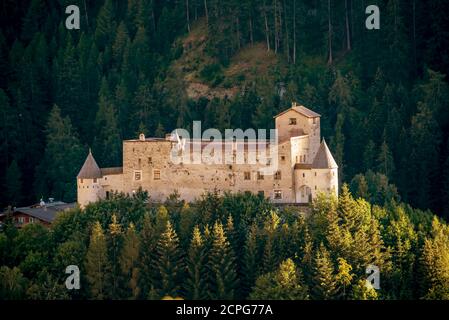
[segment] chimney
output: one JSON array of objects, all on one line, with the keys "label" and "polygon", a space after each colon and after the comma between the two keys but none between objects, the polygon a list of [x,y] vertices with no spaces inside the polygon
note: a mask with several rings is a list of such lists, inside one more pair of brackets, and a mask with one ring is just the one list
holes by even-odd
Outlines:
[{"label": "chimney", "polygon": [[292,108],[297,107],[297,102],[292,102]]},{"label": "chimney", "polygon": [[145,134],[144,133],[140,133],[139,138],[140,141],[145,141]]}]

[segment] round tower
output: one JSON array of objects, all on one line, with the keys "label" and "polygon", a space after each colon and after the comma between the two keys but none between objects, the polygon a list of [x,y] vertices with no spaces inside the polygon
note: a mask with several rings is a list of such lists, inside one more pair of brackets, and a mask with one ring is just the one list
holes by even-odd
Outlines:
[{"label": "round tower", "polygon": [[81,208],[84,208],[88,203],[95,202],[104,197],[104,191],[100,183],[102,176],[101,171],[96,162],[90,150],[89,149],[89,153],[77,177],[77,201]]}]

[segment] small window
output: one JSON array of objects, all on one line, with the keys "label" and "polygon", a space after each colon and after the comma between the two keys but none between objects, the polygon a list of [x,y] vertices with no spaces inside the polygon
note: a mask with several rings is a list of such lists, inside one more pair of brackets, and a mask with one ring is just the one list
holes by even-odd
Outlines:
[{"label": "small window", "polygon": [[161,179],[160,174],[160,170],[154,170],[153,175],[154,180],[159,180]]},{"label": "small window", "polygon": [[148,157],[148,164],[152,164],[152,157]]},{"label": "small window", "polygon": [[29,223],[34,223],[35,221],[36,220],[32,217],[29,218]]},{"label": "small window", "polygon": [[251,172],[244,172],[244,180],[250,180],[251,178]]},{"label": "small window", "polygon": [[317,186],[315,184],[315,190],[317,190]]},{"label": "small window", "polygon": [[313,118],[313,124],[316,124],[316,119],[318,118]]},{"label": "small window", "polygon": [[264,180],[264,177],[263,172],[262,174],[259,170],[257,173],[257,180]]},{"label": "small window", "polygon": [[83,179],[80,179],[81,185],[83,183]]},{"label": "small window", "polygon": [[274,190],[274,199],[278,199],[276,200],[282,199],[282,191],[280,190]]},{"label": "small window", "polygon": [[141,181],[142,179],[142,172],[140,171],[134,171],[134,180],[137,181]]},{"label": "small window", "polygon": [[19,224],[23,224],[25,221],[24,217],[18,217],[18,222]]},{"label": "small window", "polygon": [[106,199],[110,199],[110,192],[108,191],[106,191]]},{"label": "small window", "polygon": [[258,196],[260,197],[264,197],[264,191],[258,191]]},{"label": "small window", "polygon": [[305,178],[305,173],[303,173],[303,178]]},{"label": "small window", "polygon": [[285,156],[281,156],[281,161],[285,161]]},{"label": "small window", "polygon": [[317,176],[317,172],[314,173],[315,177]]},{"label": "small window", "polygon": [[289,121],[289,125],[296,125],[297,123],[297,119],[295,118],[290,118]]},{"label": "small window", "polygon": [[281,171],[277,171],[274,176],[274,180],[281,180]]},{"label": "small window", "polygon": [[93,181],[93,183],[97,183],[97,178],[94,178]]}]

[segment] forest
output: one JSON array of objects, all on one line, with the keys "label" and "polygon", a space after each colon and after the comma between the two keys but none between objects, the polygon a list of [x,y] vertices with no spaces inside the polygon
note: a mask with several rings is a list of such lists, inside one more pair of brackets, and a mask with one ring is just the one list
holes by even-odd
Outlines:
[{"label": "forest", "polygon": [[[0,207],[28,205],[50,197],[67,202],[76,201],[76,176],[90,148],[101,167],[121,166],[122,140],[137,137],[138,133],[159,137],[176,128],[190,129],[193,120],[201,120],[206,128],[273,128],[273,116],[296,101],[321,114],[321,130],[339,166],[340,199],[321,197],[315,200],[308,214],[289,207],[276,207],[255,195],[207,195],[190,204],[184,203],[175,194],[162,204],[154,203],[144,191],[133,196],[118,194],[110,199],[62,214],[49,230],[35,223],[18,230],[8,222],[0,233],[0,299],[160,299],[165,296],[199,299],[449,299],[449,190],[449,1],[433,0],[74,0],[4,0],[0,2]],[[82,289],[68,292],[64,286],[66,265],[79,265],[82,277]],[[77,4],[81,13],[80,30],[67,30],[65,7]],[[365,286],[365,270],[369,263],[380,267],[381,290]],[[367,5],[377,5],[380,10],[380,30],[368,30],[365,25]]]},{"label": "forest", "polygon": [[[68,202],[74,201],[76,194],[76,176],[90,146],[100,166],[121,166],[121,142],[143,132],[150,136],[160,136],[176,128],[189,128],[193,120],[203,120],[203,127],[228,128],[273,128],[272,116],[296,101],[322,114],[322,134],[327,140],[340,168],[340,180],[349,184],[353,193],[375,203],[379,203],[374,190],[389,190],[392,197],[424,210],[429,209],[441,217],[449,216],[449,110],[448,106],[449,40],[448,1],[373,0],[369,4],[379,5],[381,21],[380,30],[367,30],[365,26],[367,2],[362,0],[240,0],[164,0],[95,1],[5,0],[0,5],[0,68],[2,76],[0,80],[0,163],[1,205],[28,205],[49,197]],[[68,30],[65,26],[65,7],[70,4],[79,5],[81,18],[80,30]],[[194,81],[219,92],[229,90],[234,94],[187,94]],[[248,61],[248,69],[238,75],[236,59]],[[198,48],[191,49],[189,40],[196,37],[202,41]],[[251,65],[251,60],[258,60],[261,65]]]},{"label": "forest", "polygon": [[[83,210],[77,209],[61,214],[50,230],[39,224],[29,224],[19,230],[8,222],[0,236],[0,296],[1,300],[12,299],[158,299],[168,298],[229,300],[233,299],[334,300],[449,299],[449,226],[431,213],[391,201],[382,206],[369,204],[365,199],[352,197],[347,185],[343,185],[339,199],[321,196],[316,199],[309,213],[299,212],[297,207],[275,207],[263,197],[249,194],[209,194],[190,204],[180,200],[178,194],[173,194],[162,204],[154,204],[145,192],[140,192],[131,197],[121,194],[88,206]],[[65,272],[68,265],[78,265],[81,277],[79,290],[66,290],[65,281],[68,276]],[[366,267],[373,264],[379,268],[380,290],[366,284]]]}]

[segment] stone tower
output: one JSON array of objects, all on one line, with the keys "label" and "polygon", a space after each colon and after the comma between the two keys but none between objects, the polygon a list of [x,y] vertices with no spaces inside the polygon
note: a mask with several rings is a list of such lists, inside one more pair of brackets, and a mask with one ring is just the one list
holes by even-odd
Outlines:
[{"label": "stone tower", "polygon": [[90,150],[89,149],[89,153],[77,177],[77,202],[82,208],[91,202],[95,202],[104,197],[104,190],[99,181],[102,177],[101,170],[97,164]]}]

